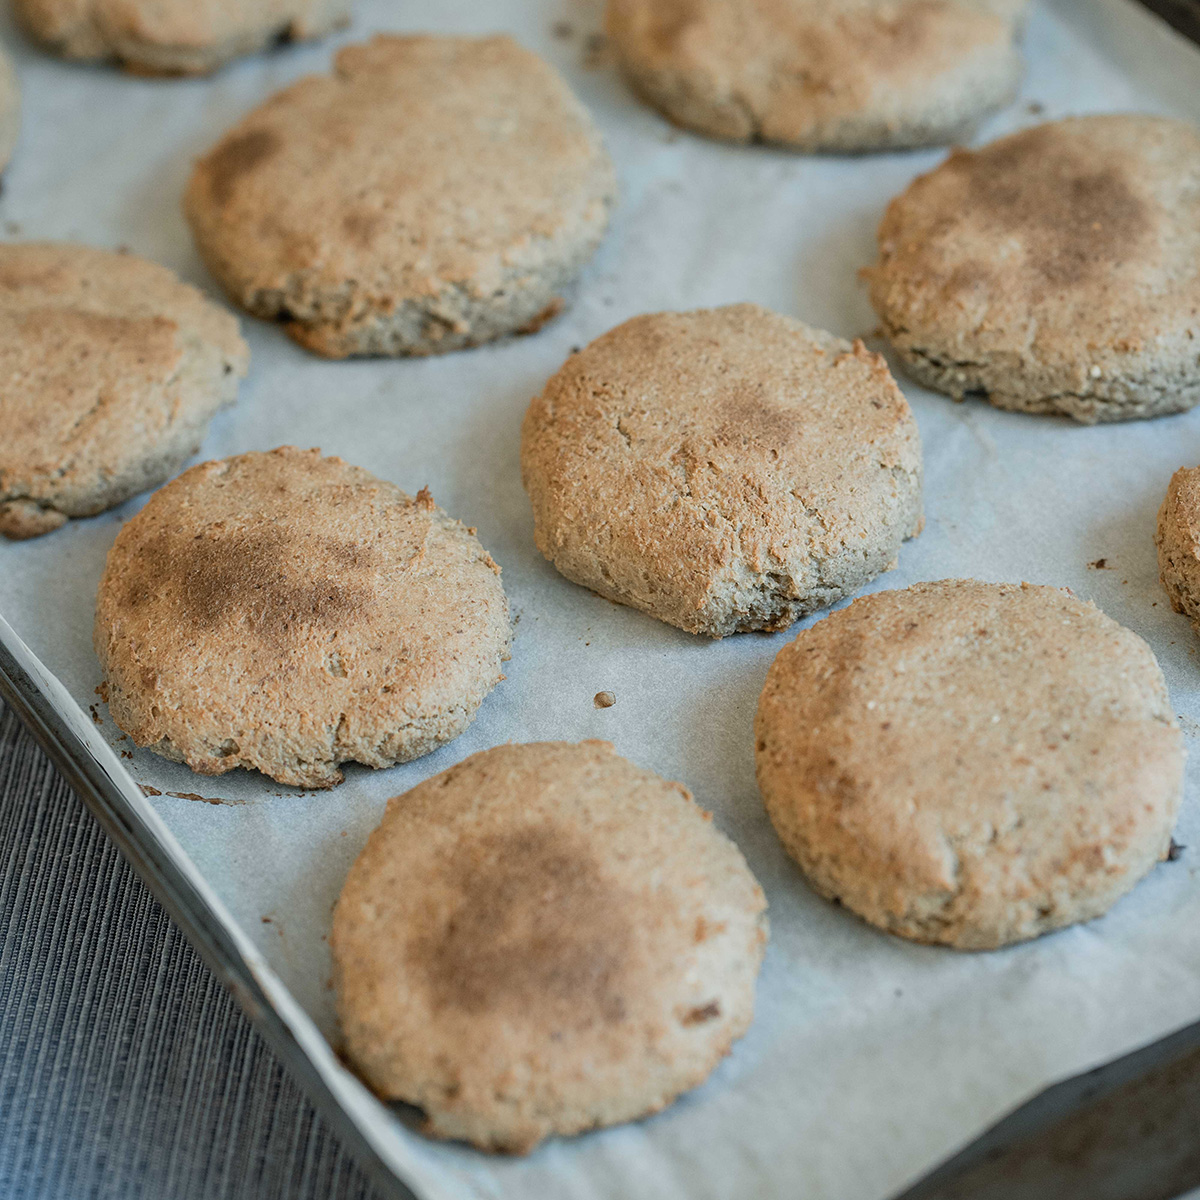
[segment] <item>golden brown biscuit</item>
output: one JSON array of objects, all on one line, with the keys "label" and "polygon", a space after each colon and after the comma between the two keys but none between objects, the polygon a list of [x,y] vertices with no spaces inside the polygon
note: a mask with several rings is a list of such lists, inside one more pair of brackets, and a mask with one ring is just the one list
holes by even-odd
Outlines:
[{"label": "golden brown biscuit", "polygon": [[319,37],[349,20],[349,0],[15,0],[16,13],[32,36],[66,58],[90,60],[114,58],[133,71],[154,74],[205,74],[238,56],[249,54],[282,40],[298,40]]},{"label": "golden brown biscuit", "polygon": [[1155,536],[1161,581],[1175,611],[1186,615],[1200,631],[1200,468],[1180,468],[1172,478],[1158,516]]},{"label": "golden brown biscuit", "polygon": [[464,1139],[486,1150],[525,1152],[545,1137],[628,1121],[658,1110],[704,1080],[752,1020],[755,980],[767,939],[764,896],[735,845],[714,829],[687,790],[617,756],[609,743],[504,745],[474,756],[394,799],[351,870],[335,909],[332,939],[339,1014],[350,1060],[378,1095],[421,1106],[434,1136]]},{"label": "golden brown biscuit", "polygon": [[1189,408],[1200,399],[1200,366],[1195,347],[1200,334],[1200,133],[1182,122],[1144,115],[1106,115],[1073,118],[1039,125],[975,150],[955,150],[941,166],[918,179],[890,204],[879,230],[880,257],[870,276],[872,301],[888,336],[915,379],[958,398],[981,392],[997,407],[1040,413],[1063,413],[1085,423],[1155,416]]},{"label": "golden brown biscuit", "polygon": [[508,38],[380,36],[337,53],[333,76],[309,76],[274,96],[235,126],[196,166],[184,205],[205,262],[237,302],[258,316],[283,320],[290,334],[309,349],[326,356],[427,354],[452,350],[539,327],[563,306],[563,291],[590,258],[604,233],[616,190],[612,164],[586,112],[552,67]]},{"label": "golden brown biscuit", "polygon": [[198,449],[214,412],[233,402],[250,357],[235,318],[163,267],[130,254],[119,254],[66,243],[0,243],[0,376],[6,381],[0,404],[0,534],[17,539],[51,532],[71,518],[97,514],[168,478]]},{"label": "golden brown biscuit", "polygon": [[618,326],[569,359],[527,411],[522,432],[522,476],[533,506],[537,545],[564,576],[614,601],[636,607],[684,630],[716,637],[747,630],[777,629],[858,589],[896,561],[900,543],[921,530],[921,449],[913,415],[880,355],[754,305],[742,304],[717,309],[640,316]]},{"label": "golden brown biscuit", "polygon": [[1024,0],[608,0],[607,28],[625,72],[636,91],[678,124],[721,138],[774,143],[804,150],[865,151],[942,144],[966,137],[982,117],[1012,100],[1020,78],[1021,64],[1014,40]]},{"label": "golden brown biscuit", "polygon": [[318,788],[340,783],[343,761],[383,768],[427,753],[462,733],[498,680],[512,640],[508,609],[497,566],[469,530],[438,508],[425,489],[415,498],[338,458],[287,447],[197,465],[164,488],[123,528],[112,548],[99,589],[94,637],[114,721],[138,743],[207,775],[241,767],[257,769],[285,784]]},{"label": "golden brown biscuit", "polygon": [[817,623],[780,652],[768,674],[755,722],[758,776],[769,815],[784,845],[820,894],[840,901],[866,920],[900,936],[967,949],[990,949],[1101,915],[1166,855],[1182,794],[1184,747],[1161,672],[1146,642],[1064,589],[954,579],[870,595]]}]

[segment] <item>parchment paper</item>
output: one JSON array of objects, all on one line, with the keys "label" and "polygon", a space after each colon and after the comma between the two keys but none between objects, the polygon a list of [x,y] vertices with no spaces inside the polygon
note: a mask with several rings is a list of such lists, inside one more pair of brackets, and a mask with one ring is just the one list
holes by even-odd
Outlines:
[{"label": "parchment paper", "polygon": [[[881,1200],[1038,1089],[1200,1017],[1200,826],[1195,755],[1177,839],[1193,848],[1159,868],[1106,918],[1011,950],[977,956],[914,946],[875,931],[812,895],[775,840],[754,784],[751,722],[766,668],[794,632],[709,643],[602,600],[560,578],[536,551],[518,469],[519,424],[528,400],[575,347],[637,312],[754,300],[849,337],[870,332],[875,322],[855,271],[873,258],[873,232],[886,200],[942,157],[939,151],[842,159],[725,146],[675,131],[631,96],[610,65],[584,65],[600,8],[589,0],[446,0],[436,5],[359,0],[354,26],[334,41],[357,40],[378,29],[509,32],[562,68],[603,129],[620,172],[622,196],[612,229],[566,314],[535,337],[425,361],[324,362],[298,349],[274,326],[244,319],[254,359],[237,407],[215,420],[205,458],[291,442],[339,454],[413,491],[427,484],[441,505],[473,526],[499,563],[519,624],[509,672],[466,735],[431,757],[382,773],[352,767],[338,790],[303,795],[248,773],[205,779],[139,750],[123,761],[140,784],[227,801],[212,805],[163,795],[148,803],[211,888],[214,901],[288,988],[279,1000],[380,1150],[424,1196],[601,1200],[731,1197]],[[507,740],[609,738],[625,756],[688,785],[741,847],[769,896],[772,931],[753,1028],[707,1084],[653,1120],[546,1146],[525,1160],[501,1160],[420,1139],[344,1073],[315,1033],[335,1040],[326,933],[343,876],[390,797],[475,751]],[[927,528],[875,588],[953,576],[1066,584],[1148,639],[1161,660],[1191,743],[1200,727],[1200,643],[1159,589],[1152,539],[1155,512],[1174,469],[1200,461],[1200,413],[1096,429],[949,401],[905,383],[925,441]],[[243,112],[286,82],[329,63],[331,42],[243,61],[208,81],[152,81],[54,61],[31,50],[10,27],[25,96],[22,142],[4,181],[0,225],[5,237],[71,238],[155,257],[216,294],[192,247],[178,206],[191,161]],[[1044,117],[1128,107],[1200,119],[1200,53],[1126,0],[1040,0],[1027,27],[1028,76],[1019,102],[982,131],[985,139]],[[94,591],[108,546],[141,501],[30,543],[0,547],[0,611],[83,709],[95,704],[99,735],[128,753],[93,690],[100,680],[90,643]],[[613,708],[593,707],[600,689],[616,694]]]}]

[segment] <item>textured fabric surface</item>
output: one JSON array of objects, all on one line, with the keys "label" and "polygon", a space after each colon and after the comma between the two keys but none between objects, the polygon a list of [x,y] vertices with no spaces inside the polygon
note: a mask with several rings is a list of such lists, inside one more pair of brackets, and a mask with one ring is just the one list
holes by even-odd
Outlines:
[{"label": "textured fabric surface", "polygon": [[277,1197],[367,1200],[374,1195],[366,1180],[222,988],[9,710],[0,705],[0,1196],[7,1200],[169,1197],[173,1200]]}]

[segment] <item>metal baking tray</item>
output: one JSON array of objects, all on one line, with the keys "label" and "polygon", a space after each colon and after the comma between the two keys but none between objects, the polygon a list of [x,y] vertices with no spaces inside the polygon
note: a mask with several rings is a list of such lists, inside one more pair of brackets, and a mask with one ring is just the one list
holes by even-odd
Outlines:
[{"label": "metal baking tray", "polygon": [[[217,897],[185,860],[178,845],[133,783],[117,752],[96,730],[82,707],[0,616],[0,694],[15,711],[320,1110],[384,1195],[403,1197],[432,1194],[408,1168],[406,1182],[388,1146],[375,1137],[367,1109],[377,1103],[344,1071],[333,1050]],[[1168,1198],[1200,1184],[1200,1027],[1197,1023],[1089,1072],[1057,1084],[1033,1098],[896,1199],[901,1200],[948,1200],[952,1197],[1016,1200],[1087,1200]],[[1199,0],[1143,0],[1187,36],[1200,40]],[[564,22],[594,23],[595,6],[565,9]],[[0,573],[5,569],[5,550],[0,546]]]}]

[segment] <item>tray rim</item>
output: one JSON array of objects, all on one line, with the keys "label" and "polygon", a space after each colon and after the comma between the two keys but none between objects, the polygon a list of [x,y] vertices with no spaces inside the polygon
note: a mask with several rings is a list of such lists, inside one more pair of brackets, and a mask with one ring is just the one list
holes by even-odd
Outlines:
[{"label": "tray rim", "polygon": [[[265,963],[254,964],[239,947],[218,913],[176,863],[171,852],[131,804],[111,771],[90,749],[39,684],[29,664],[33,663],[50,678],[55,678],[0,615],[0,697],[5,701],[139,876],[268,1045],[382,1194],[397,1200],[420,1200],[388,1163],[333,1090],[324,1074],[306,1051],[291,1021],[279,1011],[263,984],[273,973]],[[274,988],[291,995],[281,980],[271,978]]]}]

